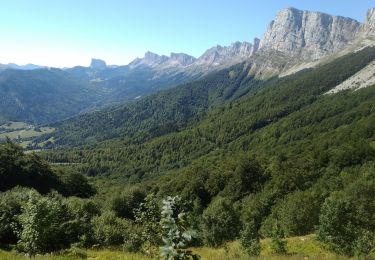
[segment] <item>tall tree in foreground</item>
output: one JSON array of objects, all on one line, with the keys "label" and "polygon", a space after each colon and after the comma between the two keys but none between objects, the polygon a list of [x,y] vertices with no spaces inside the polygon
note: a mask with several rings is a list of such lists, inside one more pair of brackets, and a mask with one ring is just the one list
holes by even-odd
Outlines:
[{"label": "tall tree in foreground", "polygon": [[194,231],[190,230],[187,224],[186,216],[186,212],[184,212],[181,197],[177,196],[173,197],[167,197],[163,202],[162,210],[161,215],[161,223],[163,231],[163,238],[164,246],[161,247],[161,256],[162,256],[169,260],[176,259],[199,259],[199,256],[195,255],[189,250],[186,249],[192,239],[194,235]]}]

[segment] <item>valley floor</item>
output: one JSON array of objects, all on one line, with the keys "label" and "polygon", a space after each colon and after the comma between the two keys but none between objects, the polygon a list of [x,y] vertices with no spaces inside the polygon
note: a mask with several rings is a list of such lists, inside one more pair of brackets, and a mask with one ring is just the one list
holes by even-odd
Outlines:
[{"label": "valley floor", "polygon": [[[333,253],[327,250],[317,241],[315,239],[314,234],[306,236],[287,238],[287,247],[288,251],[287,255],[283,256],[272,255],[270,247],[270,240],[268,239],[262,240],[262,250],[260,258],[253,258],[245,255],[241,249],[238,241],[232,242],[223,247],[215,248],[204,247],[191,249],[193,252],[200,255],[202,259],[213,260],[256,259],[292,260],[303,259],[338,259],[349,259],[348,257],[340,256]],[[146,255],[138,254],[126,253],[120,250],[107,250],[109,249],[97,250],[72,249],[66,252],[56,255],[46,254],[48,255],[39,255],[34,259],[39,260],[47,260],[51,259],[56,260],[88,259],[97,260],[115,260],[120,259],[132,260],[149,259]],[[28,259],[26,256],[11,252],[0,250],[0,259],[5,260],[19,260]],[[375,257],[374,253],[371,257]]]}]

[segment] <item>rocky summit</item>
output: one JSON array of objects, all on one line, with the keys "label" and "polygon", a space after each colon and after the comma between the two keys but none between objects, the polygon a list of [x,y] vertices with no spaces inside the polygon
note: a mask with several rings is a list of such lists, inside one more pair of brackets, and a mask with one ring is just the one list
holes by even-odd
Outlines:
[{"label": "rocky summit", "polygon": [[303,11],[293,8],[287,8],[280,11],[276,16],[275,20],[271,22],[260,43],[260,49],[270,49],[282,52],[292,56],[299,56],[305,59],[318,59],[324,56],[338,51],[344,48],[350,42],[356,38],[361,29],[361,23],[352,19],[339,16],[333,16],[323,13],[317,12]]}]

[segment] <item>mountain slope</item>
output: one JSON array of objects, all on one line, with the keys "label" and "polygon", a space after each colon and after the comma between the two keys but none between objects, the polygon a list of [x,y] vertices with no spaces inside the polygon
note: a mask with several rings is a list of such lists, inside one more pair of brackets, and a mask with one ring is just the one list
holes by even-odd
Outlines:
[{"label": "mountain slope", "polygon": [[75,115],[84,109],[95,100],[96,90],[69,76],[66,72],[56,69],[41,69],[39,70],[26,71],[20,70],[6,70],[0,73],[0,106],[1,115],[6,119],[16,121],[24,121],[42,123],[57,121]]},{"label": "mountain slope", "polygon": [[[344,126],[353,124],[357,133],[366,132],[366,136],[359,138],[367,143],[373,141],[372,121],[374,116],[373,103],[374,86],[351,93],[344,92],[336,95],[323,95],[328,91],[347,79],[375,59],[375,48],[368,48],[359,52],[347,55],[332,62],[314,69],[269,82],[257,93],[226,104],[213,107],[197,121],[195,117],[191,117],[185,126],[177,128],[179,117],[173,117],[179,113],[175,106],[163,107],[164,113],[159,114],[158,120],[150,121],[140,109],[138,114],[133,114],[133,117],[139,117],[139,121],[127,121],[125,116],[120,136],[106,136],[106,131],[113,133],[113,125],[101,124],[98,116],[92,118],[91,122],[96,122],[93,129],[101,127],[97,133],[84,131],[85,123],[79,117],[60,126],[64,131],[61,136],[54,136],[58,140],[64,140],[64,145],[77,145],[83,136],[88,144],[97,134],[104,137],[101,143],[94,145],[89,149],[79,148],[72,151],[63,151],[48,154],[48,159],[64,162],[82,163],[82,172],[105,172],[130,174],[140,168],[144,172],[161,172],[189,165],[196,160],[211,154],[219,156],[218,149],[226,155],[243,151],[251,151],[271,155],[278,154],[284,150],[292,149],[296,155],[305,147],[314,146],[314,141],[324,138],[325,142],[335,141],[339,145],[354,141],[355,134],[347,140],[338,140],[334,135],[350,129]],[[156,134],[151,126],[161,126],[168,119],[171,125],[167,131]],[[134,129],[135,124],[138,132],[146,131],[145,139],[129,132]],[[183,86],[173,91],[187,91],[190,86]],[[173,104],[172,95],[163,101]],[[115,114],[113,110],[105,115],[109,118]],[[167,116],[172,110],[172,119]],[[149,103],[142,103],[146,108]],[[184,106],[178,106],[182,111]],[[80,137],[74,140],[74,136]]]},{"label": "mountain slope", "polygon": [[115,138],[122,138],[131,143],[143,141],[171,132],[178,131],[200,120],[206,113],[209,108],[240,97],[253,92],[273,81],[259,81],[247,76],[248,74],[248,69],[245,64],[239,64],[232,67],[213,74],[201,80],[195,82],[187,83],[178,87],[163,91],[129,104],[113,106],[103,110],[81,116],[55,125],[61,130],[54,137],[57,145],[70,144],[93,144],[99,141]]}]

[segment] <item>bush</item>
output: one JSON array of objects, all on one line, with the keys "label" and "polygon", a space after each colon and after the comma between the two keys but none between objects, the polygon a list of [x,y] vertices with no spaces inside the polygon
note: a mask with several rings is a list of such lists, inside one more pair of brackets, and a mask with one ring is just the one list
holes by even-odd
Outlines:
[{"label": "bush", "polygon": [[5,245],[16,244],[18,239],[16,229],[19,229],[19,224],[17,216],[21,214],[22,206],[27,202],[28,198],[27,193],[32,192],[36,194],[33,196],[38,196],[37,192],[28,188],[17,187],[13,189],[4,193],[0,193],[0,244]]},{"label": "bush", "polygon": [[341,191],[332,193],[325,201],[322,208],[319,220],[318,238],[329,246],[329,248],[340,254],[352,255],[357,254],[363,254],[370,251],[370,247],[375,248],[371,238],[375,233],[375,202],[374,198],[375,190],[375,165],[370,163],[362,166],[356,173],[354,181]]},{"label": "bush", "polygon": [[240,241],[243,249],[248,255],[253,256],[259,256],[260,254],[261,249],[260,238],[258,231],[254,222],[250,222],[245,224],[243,229],[240,234],[241,236]]},{"label": "bush", "polygon": [[238,233],[240,225],[239,217],[232,204],[229,200],[220,197],[212,202],[209,206],[203,213],[202,222],[203,220],[203,235],[207,244],[211,246],[218,246],[228,241],[235,239]]},{"label": "bush", "polygon": [[92,219],[93,231],[94,239],[95,243],[101,246],[114,246],[123,244],[124,241],[127,235],[128,228],[130,224],[125,220],[118,217],[116,215],[113,211],[105,211],[99,216],[94,216]]},{"label": "bush", "polygon": [[283,232],[286,236],[298,236],[307,234],[313,231],[319,221],[320,203],[320,198],[316,198],[310,191],[296,191],[286,197],[274,207],[273,206],[272,212],[269,217],[265,220],[262,226],[262,234],[269,236],[272,235],[272,228],[274,223],[278,222]]},{"label": "bush", "polygon": [[70,247],[71,243],[78,241],[78,239],[76,230],[78,229],[78,223],[74,221],[68,208],[60,196],[53,194],[47,197],[42,197],[33,192],[28,192],[28,200],[26,204],[22,206],[22,212],[19,216],[18,219],[20,226],[18,233],[19,239],[17,247],[31,256],[40,253],[50,252]]},{"label": "bush", "polygon": [[186,217],[186,213],[184,210],[185,206],[183,202],[179,196],[173,197],[168,197],[163,201],[163,205],[161,215],[161,223],[163,231],[163,240],[164,244],[161,248],[161,256],[170,259],[199,259],[199,256],[195,255],[189,250],[186,249],[191,241],[195,233],[193,230],[189,229]]},{"label": "bush", "polygon": [[81,246],[85,247],[93,245],[95,243],[94,239],[93,228],[91,221],[94,216],[100,215],[100,210],[97,204],[92,201],[93,200],[71,197],[66,200],[67,205],[72,213],[75,222],[79,223],[77,231],[77,235],[79,239],[77,246]]},{"label": "bush", "polygon": [[134,214],[134,210],[139,207],[140,204],[144,202],[146,195],[141,189],[137,188],[132,188],[113,197],[110,202],[110,209],[114,211],[117,215],[117,216],[134,220],[135,219]]},{"label": "bush", "polygon": [[271,238],[271,249],[273,253],[278,254],[285,254],[287,253],[287,249],[286,247],[287,243],[284,239],[284,234],[278,223],[276,222],[273,227],[273,230]]}]

